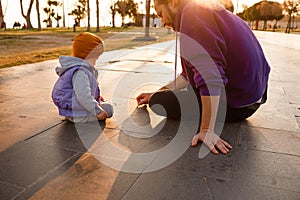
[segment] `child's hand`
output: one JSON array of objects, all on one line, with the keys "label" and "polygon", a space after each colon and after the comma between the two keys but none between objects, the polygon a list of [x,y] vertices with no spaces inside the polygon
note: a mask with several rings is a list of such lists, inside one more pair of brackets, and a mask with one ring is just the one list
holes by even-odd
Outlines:
[{"label": "child's hand", "polygon": [[151,96],[153,93],[143,93],[141,94],[137,97],[136,98],[138,106],[142,105],[143,104],[148,104]]},{"label": "child's hand", "polygon": [[108,117],[108,113],[106,111],[102,110],[101,112],[97,114],[97,119],[100,120],[104,120]]}]

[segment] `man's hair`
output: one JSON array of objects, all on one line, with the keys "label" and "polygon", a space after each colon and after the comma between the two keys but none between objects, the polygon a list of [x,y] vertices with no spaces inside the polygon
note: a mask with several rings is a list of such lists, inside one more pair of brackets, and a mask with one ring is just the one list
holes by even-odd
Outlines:
[{"label": "man's hair", "polygon": [[172,0],[154,0],[159,4],[167,4]]},{"label": "man's hair", "polygon": [[[232,12],[234,11],[234,7],[232,1],[233,0],[215,0],[222,5],[228,10]],[[167,4],[171,3],[173,3],[171,2],[175,0],[155,0],[158,4],[159,5],[163,4],[163,5]]]},{"label": "man's hair", "polygon": [[224,6],[224,8],[230,11],[231,12],[235,11],[234,10],[234,7],[232,1],[230,0],[218,0],[219,3]]}]

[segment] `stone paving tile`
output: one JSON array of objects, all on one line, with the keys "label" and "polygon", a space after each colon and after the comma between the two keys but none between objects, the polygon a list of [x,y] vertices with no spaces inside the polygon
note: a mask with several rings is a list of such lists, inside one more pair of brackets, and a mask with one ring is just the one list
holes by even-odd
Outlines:
[{"label": "stone paving tile", "polygon": [[105,122],[97,122],[93,123],[81,124],[79,123],[77,124],[65,121],[60,124],[30,139],[30,141],[47,145],[49,145],[55,148],[68,150],[76,152],[84,153],[95,143],[96,143],[100,135],[103,134],[107,137],[110,138],[114,137],[118,132],[110,129],[105,129]]},{"label": "stone paving tile", "polygon": [[[275,45],[273,46],[283,47],[287,49],[296,50],[300,50],[300,48],[298,44],[300,43],[300,39],[298,35],[296,34],[287,34],[274,32],[258,31],[254,31],[254,33],[259,40],[265,45],[265,43]],[[273,51],[274,49],[275,48],[271,49]],[[279,48],[277,49],[282,49],[280,48]]]},{"label": "stone paving tile", "polygon": [[194,176],[187,172],[183,171],[176,171],[164,169],[159,171],[142,174],[126,194],[123,199],[134,200],[143,199],[147,200],[160,199],[188,199],[192,200],[197,199],[211,199],[211,194],[207,187],[205,178],[200,176]]},{"label": "stone paving tile", "polygon": [[96,68],[99,70],[105,70],[120,71],[129,72],[140,73],[144,73],[148,74],[149,73],[164,74],[168,74],[174,70],[170,65],[169,63],[160,62],[156,61],[157,62],[153,62],[146,60],[145,61],[145,62],[126,60],[121,60],[121,62],[116,62],[111,65],[99,67]]},{"label": "stone paving tile", "polygon": [[[1,94],[4,94],[16,97],[20,97],[23,98],[27,96],[32,96],[32,98],[34,94],[39,94],[38,96],[42,96],[39,93],[44,91],[48,92],[52,88],[55,81],[58,77],[55,73],[50,71],[55,70],[53,66],[53,69],[47,69],[47,72],[49,72],[49,74],[45,73],[34,73],[21,78],[19,77],[18,77],[14,79],[6,80],[4,79],[2,84],[1,85],[0,90]],[[36,80],[44,80],[42,81],[34,81]],[[44,94],[43,97],[45,97]]]},{"label": "stone paving tile", "polygon": [[114,97],[111,102],[114,107],[114,114],[112,118],[106,120],[107,122],[106,128],[116,128],[132,132],[141,133],[147,133],[151,134],[151,132],[155,132],[161,128],[163,124],[164,117],[158,116],[151,111],[150,109],[143,106],[138,108],[137,105],[136,99],[130,99],[126,98]]},{"label": "stone paving tile", "polygon": [[[53,118],[58,116],[58,111],[54,104],[50,100],[50,99],[45,100],[43,97],[43,99],[38,96],[36,96],[36,98],[32,97],[30,98],[26,98],[27,100],[22,102],[22,98],[15,98],[10,100],[6,102],[4,106],[0,108],[0,112],[4,114],[8,113],[12,113],[16,115],[25,116],[45,118],[49,118],[49,117]],[[8,120],[10,119],[6,119],[4,120]],[[44,102],[46,101],[47,103]]]},{"label": "stone paving tile", "polygon": [[212,199],[221,200],[243,199],[243,200],[266,199],[270,200],[275,199],[298,200],[300,193],[298,192],[291,191],[279,189],[275,187],[269,186],[273,184],[266,185],[261,182],[266,182],[265,177],[261,176],[254,177],[253,175],[244,176],[246,174],[236,174],[232,180],[224,180],[218,179],[208,178],[208,183],[209,189],[212,195]]},{"label": "stone paving tile", "polygon": [[[138,108],[136,108],[135,101],[136,100],[130,100],[131,105],[133,102],[133,106],[134,110],[129,113],[120,112],[119,114],[115,114],[115,116],[109,121],[113,121],[115,122],[110,122],[116,124],[118,128],[124,131],[128,131],[134,133],[136,133],[137,137],[142,138],[147,138],[157,134],[158,133],[162,130],[166,123],[166,121],[165,117],[158,116],[152,112],[149,108],[144,107]],[[125,108],[119,108],[124,106],[127,104],[118,104],[119,107],[116,106],[116,110],[125,110]]]},{"label": "stone paving tile", "polygon": [[117,71],[119,72],[113,71],[105,70],[99,70],[99,83],[101,88],[102,95],[106,98],[110,99],[114,97],[135,98],[139,94],[141,90],[151,92],[155,91],[167,83],[174,78],[174,72],[170,71],[170,72],[165,74],[155,73],[141,73],[129,72]]},{"label": "stone paving tile", "polygon": [[211,154],[211,153],[204,158],[200,160],[198,156],[200,145],[197,146],[193,148],[191,147],[177,160],[169,166],[166,168],[178,172],[185,172],[193,176],[197,177],[201,176],[210,177],[223,180],[230,180],[232,175],[232,170],[234,163],[235,158],[231,155],[218,155],[218,156]]},{"label": "stone paving tile", "polygon": [[[30,64],[23,65],[15,67],[5,68],[1,69],[0,77],[2,81],[11,80],[16,80],[20,79],[21,76],[22,78],[28,75],[35,75],[39,72],[44,72],[48,70],[51,70],[49,71],[53,72],[54,68],[59,65],[59,63],[57,59],[53,60],[49,60],[47,61]],[[52,73],[50,73],[49,72],[48,77],[55,77],[56,75]]]},{"label": "stone paving tile", "polygon": [[[167,168],[178,171],[184,171],[191,174],[194,174],[194,176],[199,176],[199,175],[208,177],[212,177],[220,179],[231,179],[235,158],[231,153],[226,155],[216,155],[209,153],[203,158],[199,159],[199,151],[201,147],[207,149],[207,147],[200,143],[195,147],[190,147],[181,157]],[[222,133],[221,137],[233,146],[232,153],[238,148],[239,132],[241,128],[239,123],[234,124],[226,124]]]},{"label": "stone paving tile", "polygon": [[171,42],[165,42],[157,44],[145,46],[146,47],[140,47],[136,49],[128,50],[130,49],[114,51],[106,52],[102,55],[100,57],[97,62],[97,66],[105,68],[106,65],[110,62],[114,61],[139,60],[146,60],[160,62],[174,62],[174,59],[175,41]]},{"label": "stone paving tile", "polygon": [[246,149],[257,150],[275,153],[291,155],[298,156],[300,155],[300,137],[299,132],[290,132],[283,130],[278,130],[259,128],[257,127],[241,126],[239,140],[239,147]]},{"label": "stone paving tile", "polygon": [[[10,133],[11,129],[10,127],[1,127],[1,133],[0,148],[0,152],[3,151],[16,143],[16,138],[19,138],[19,140],[22,140],[26,138],[26,135],[24,138],[24,131],[27,131],[22,128],[14,128],[14,132]],[[29,132],[32,132],[28,130],[26,130]]]},{"label": "stone paving tile", "polygon": [[280,130],[295,131],[299,131],[299,128],[293,113],[293,109],[292,109],[288,99],[282,86],[282,83],[274,81],[270,85],[268,91],[268,99],[266,103],[262,105],[254,115],[247,120],[247,122],[251,122],[247,125],[253,125],[257,127],[260,127]]},{"label": "stone paving tile", "polygon": [[16,196],[24,190],[24,188],[14,185],[13,185],[3,182],[0,181],[0,194],[1,200],[9,200]]},{"label": "stone paving tile", "polygon": [[14,146],[0,153],[0,181],[8,183],[17,185],[23,187],[28,187],[36,182],[41,177],[45,175],[54,168],[63,163],[68,159],[75,155],[75,152],[69,151],[62,149],[57,148],[41,143],[35,143],[30,141],[26,141]]},{"label": "stone paving tile", "polygon": [[179,123],[178,121],[168,120],[163,120],[162,123],[162,127],[161,125],[159,129],[152,129],[151,132],[142,131],[140,132],[134,132],[126,130],[120,129],[122,130],[119,130],[118,134],[111,138],[111,141],[116,145],[122,146],[123,147],[131,152],[141,153],[145,153],[158,150],[163,147],[167,145],[173,139],[177,132],[179,127]]},{"label": "stone paving tile", "polygon": [[131,152],[140,153],[145,153],[150,151],[154,151],[162,147],[163,147],[170,142],[170,141],[169,137],[158,135],[148,138],[142,138],[138,136],[138,133],[131,132],[127,131],[124,131],[120,130],[118,134],[115,137],[111,138],[111,142],[115,145],[116,145],[123,149]]},{"label": "stone paving tile", "polygon": [[[236,156],[236,160],[233,169],[234,173],[238,173],[243,174],[247,177],[247,175],[264,176],[272,176],[275,178],[291,178],[291,187],[294,187],[292,180],[296,180],[300,178],[300,156],[293,156],[289,155],[270,152],[254,150],[240,150],[232,153]],[[296,186],[298,193],[300,187]],[[300,184],[299,181],[297,183],[298,186]]]},{"label": "stone paving tile", "polygon": [[[14,198],[14,199],[18,200],[29,199],[37,192],[42,188],[49,182],[50,182],[57,177],[59,177],[64,173],[78,160],[79,160],[82,155],[83,154],[77,153],[69,159],[67,160],[62,164],[56,167],[52,170],[48,171],[48,173],[42,176],[33,184],[28,187]],[[48,199],[53,198],[49,197],[44,197],[42,198]]]},{"label": "stone paving tile", "polygon": [[27,138],[32,135],[36,134],[50,127],[59,123],[60,121],[58,117],[53,115],[49,111],[49,116],[44,115],[42,116],[36,116],[28,115],[25,113],[20,113],[6,112],[2,114],[2,118],[0,118],[0,133],[1,137],[0,144],[0,152],[4,150],[10,146],[16,143],[16,141],[21,141]]},{"label": "stone paving tile", "polygon": [[139,174],[135,174],[123,173],[113,169],[109,168],[102,164],[91,155],[88,153],[86,153],[71,166],[65,173],[53,180],[48,182],[48,184],[30,198],[33,199],[49,199],[50,196],[52,200],[53,199],[98,199],[102,200],[107,199],[109,195],[111,197],[108,199],[121,199],[136,180]]}]

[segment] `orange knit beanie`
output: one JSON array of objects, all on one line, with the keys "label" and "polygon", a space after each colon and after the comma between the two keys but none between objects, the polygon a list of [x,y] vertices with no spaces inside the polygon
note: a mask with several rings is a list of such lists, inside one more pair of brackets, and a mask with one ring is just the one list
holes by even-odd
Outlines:
[{"label": "orange knit beanie", "polygon": [[84,32],[75,36],[73,42],[73,56],[78,57],[84,59],[93,58],[97,58],[102,54],[104,50],[103,45],[103,41],[101,38],[94,34],[88,32]]}]

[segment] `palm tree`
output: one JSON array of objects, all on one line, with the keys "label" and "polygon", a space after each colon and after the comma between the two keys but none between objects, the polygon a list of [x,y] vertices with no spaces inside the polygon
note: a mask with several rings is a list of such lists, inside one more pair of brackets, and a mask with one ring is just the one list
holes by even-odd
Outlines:
[{"label": "palm tree", "polygon": [[27,26],[27,28],[32,29],[33,27],[31,22],[30,15],[33,3],[34,3],[34,0],[30,0],[30,2],[26,15],[24,13],[23,4],[23,0],[20,0],[21,12],[22,16],[25,18]]},{"label": "palm tree", "polygon": [[36,7],[38,22],[38,31],[41,31],[41,22],[40,15],[39,4],[39,0],[36,0]]},{"label": "palm tree", "polygon": [[99,0],[96,0],[96,13],[97,17],[96,15],[97,19],[97,23],[96,32],[100,32],[99,17]]},{"label": "palm tree", "polygon": [[[57,22],[57,27],[59,27],[59,22],[62,18],[63,17],[59,15],[58,12],[59,7],[63,6],[62,5],[58,0],[48,0],[47,3],[48,5],[49,6],[44,8],[44,12],[47,13],[48,18],[43,21],[44,22],[47,24],[47,27],[52,27],[52,19],[55,19]],[[56,13],[55,11],[56,8]]]},{"label": "palm tree", "polygon": [[78,0],[78,1],[75,8],[67,15],[73,15],[74,17],[75,24],[73,25],[77,26],[80,26],[80,21],[85,18],[87,13],[86,8],[86,6],[87,0]]}]

